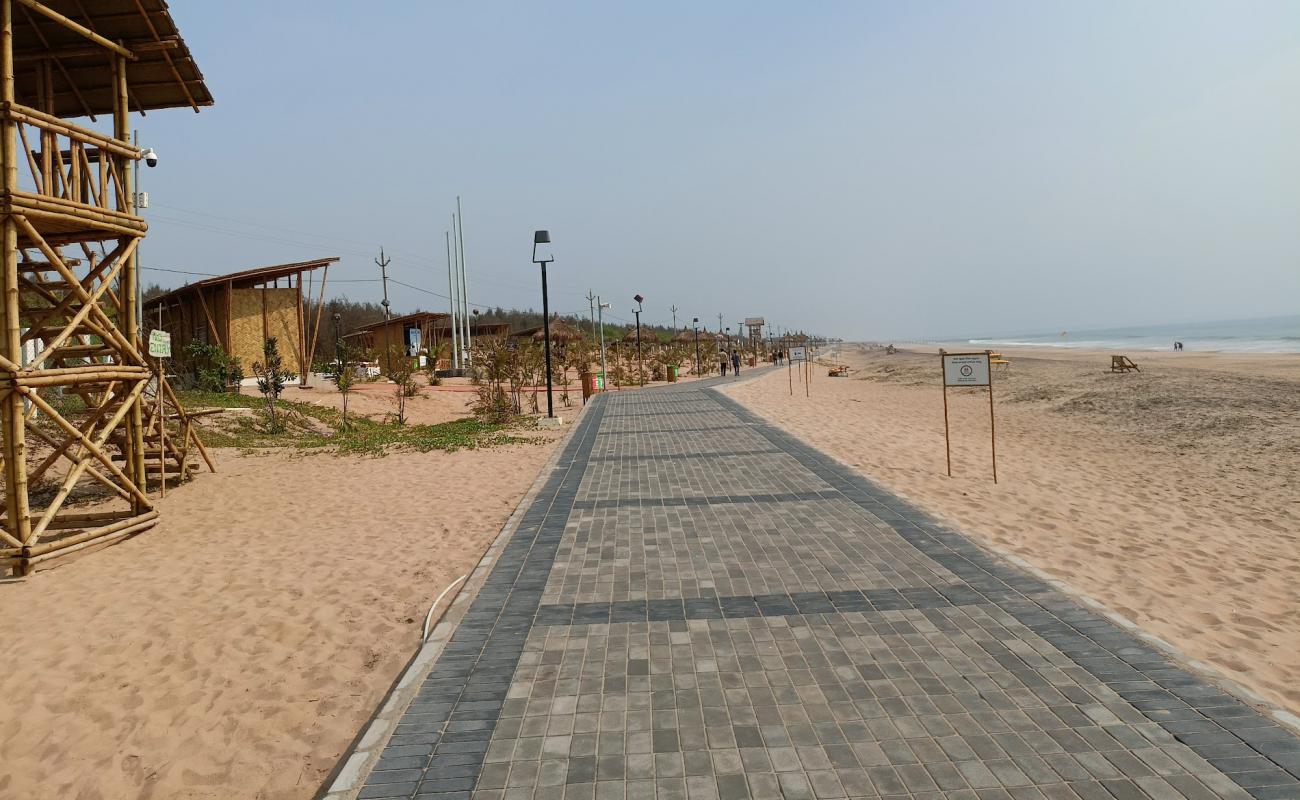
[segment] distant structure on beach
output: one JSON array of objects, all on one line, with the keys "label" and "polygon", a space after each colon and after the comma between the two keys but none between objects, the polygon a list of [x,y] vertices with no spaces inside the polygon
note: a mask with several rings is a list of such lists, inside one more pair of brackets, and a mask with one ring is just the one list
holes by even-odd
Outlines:
[{"label": "distant structure on beach", "polygon": [[[336,256],[307,261],[262,267],[204,279],[149,300],[145,305],[144,323],[146,327],[159,327],[171,334],[174,351],[180,353],[193,339],[220,347],[229,355],[239,359],[246,368],[263,359],[264,342],[274,336],[288,368],[303,378],[309,373],[320,336],[322,302],[330,264],[339,261]],[[316,314],[309,320],[305,308],[311,299],[304,291],[304,285],[315,295]]]}]

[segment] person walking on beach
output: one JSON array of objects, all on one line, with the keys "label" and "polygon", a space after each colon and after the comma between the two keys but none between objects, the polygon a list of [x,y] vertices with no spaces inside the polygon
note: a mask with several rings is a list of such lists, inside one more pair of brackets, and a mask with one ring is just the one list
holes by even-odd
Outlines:
[{"label": "person walking on beach", "polygon": [[732,351],[731,357],[734,376],[738,376],[740,371],[741,355],[740,357],[739,351]]}]

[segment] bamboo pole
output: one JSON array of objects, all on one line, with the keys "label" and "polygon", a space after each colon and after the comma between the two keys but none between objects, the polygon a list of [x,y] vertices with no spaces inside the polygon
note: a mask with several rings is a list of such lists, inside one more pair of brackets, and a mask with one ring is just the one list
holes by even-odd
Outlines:
[{"label": "bamboo pole", "polygon": [[218,333],[214,317],[209,309],[204,296],[204,291],[202,287],[195,289],[195,293],[198,298],[210,330],[217,345],[224,347],[222,343],[222,338]]},{"label": "bamboo pole", "polygon": [[[9,535],[24,543],[30,539],[31,527],[26,470],[25,432],[23,399],[19,392],[10,392],[0,407],[0,426],[3,430],[7,525]],[[4,294],[0,321],[4,338],[1,348],[8,369],[14,367],[22,361],[20,307],[17,272],[18,251],[15,219],[8,207],[0,210],[0,235],[3,239],[0,270],[0,293]],[[15,95],[13,54],[13,0],[0,0],[0,102],[12,103]],[[5,193],[17,189],[17,123],[8,117],[0,120],[0,176]]]},{"label": "bamboo pole", "polygon": [[[35,0],[15,0],[20,4],[70,30],[77,33],[104,48],[117,54],[120,60],[130,59],[135,60],[136,56],[132,51],[121,45],[106,38]],[[12,66],[12,49],[8,60]]]},{"label": "bamboo pole", "polygon": [[163,358],[157,357],[158,369],[156,392],[156,402],[159,442],[159,465],[160,495],[166,498],[166,459],[167,455],[166,422],[163,412],[163,394],[162,387],[164,367]]},{"label": "bamboo pole", "polygon": [[88,300],[83,302],[82,308],[78,310],[64,328],[26,367],[24,371],[31,372],[37,370],[42,363],[70,337],[75,333],[77,328],[85,318],[95,310],[100,299],[109,288],[112,282],[121,272],[140,240],[136,238],[131,240],[122,256],[117,259],[111,271],[103,279]]},{"label": "bamboo pole", "polygon": [[118,410],[93,440],[86,436],[64,419],[43,398],[20,387],[21,391],[59,426],[71,435],[79,439],[87,451],[65,478],[58,493],[47,508],[40,522],[33,528],[23,544],[30,546],[43,532],[77,481],[92,457],[99,460],[135,497],[138,505],[146,509],[153,508],[152,502],[143,492],[103,451],[102,446],[108,435],[133,408],[138,408],[137,400],[146,385],[140,382],[123,401]]},{"label": "bamboo pole", "polygon": [[[23,215],[13,215],[12,218],[50,261],[51,265],[63,278],[68,284],[68,288],[75,293],[85,302],[89,300],[89,295],[74,274],[66,267],[57,253]],[[123,357],[132,356],[137,364],[143,366],[143,361],[133,345],[104,313],[102,309],[92,303],[92,314],[97,314],[104,324],[104,333],[119,349]],[[133,303],[125,303],[127,312],[133,310]],[[130,273],[129,268],[122,274],[126,275]],[[132,296],[123,293],[128,299]]]},{"label": "bamboo pole", "polygon": [[32,555],[25,560],[33,565],[52,558],[59,557],[93,546],[102,544],[147,530],[157,524],[157,517],[153,516],[130,524],[123,527],[115,526],[105,526],[117,528],[111,531],[96,530],[93,536],[81,541],[71,544],[62,544],[75,537],[69,537],[48,544],[54,545],[62,545],[45,551],[38,555]]},{"label": "bamboo pole", "polygon": [[298,339],[296,353],[298,362],[300,379],[300,386],[307,387],[309,365],[304,364],[306,357],[306,345],[305,318],[302,284],[302,272],[297,272],[296,312],[297,329]]},{"label": "bamboo pole", "polygon": [[[66,312],[78,298],[75,294],[69,293],[61,299],[34,281],[23,278],[19,279],[30,288],[38,292],[46,299],[55,304],[38,319],[29,313],[28,325],[29,334],[23,338],[31,339],[30,330],[39,328],[55,316]],[[106,279],[102,277],[105,270],[113,267],[122,249],[120,244],[98,264],[94,266],[84,280],[80,281],[83,288],[88,290],[96,279],[106,283],[111,282],[111,278]]]},{"label": "bamboo pole", "polygon": [[317,307],[310,348],[308,354],[308,363],[314,363],[314,356],[316,349],[320,327],[323,308],[323,299],[328,273],[329,266],[327,263],[323,269],[322,280],[317,301]]},{"label": "bamboo pole", "polygon": [[[139,339],[139,325],[137,301],[137,259],[134,251],[128,258],[119,283],[127,348],[123,349],[122,357],[133,356],[141,366],[146,366],[143,356],[134,349]],[[146,382],[142,381],[133,393],[126,426],[127,454],[132,467],[131,472],[137,486],[144,487],[147,480],[144,461],[144,445],[142,435],[142,412],[139,396]],[[113,138],[128,145],[131,140],[127,80],[127,58],[120,54],[113,60],[115,90]],[[131,171],[123,168],[120,173],[120,180],[125,198],[119,198],[119,213],[127,214],[132,209],[134,188]],[[144,498],[144,507],[137,503],[134,509],[138,512],[151,505],[141,490],[140,498]]]},{"label": "bamboo pole", "polygon": [[[193,426],[190,428],[190,434],[195,445],[211,472],[216,473],[215,466],[205,447]],[[179,400],[176,396],[169,383],[164,383],[164,389],[179,413],[183,413],[183,407]]]},{"label": "bamboo pole", "polygon": [[[123,499],[129,501],[131,497],[130,493],[123,489],[94,467],[87,467],[86,471],[93,478]],[[35,437],[44,441],[52,447],[62,447],[66,450],[72,441],[61,443],[34,425],[29,425],[28,429]],[[49,527],[71,527],[60,523],[61,517],[57,517],[51,523]],[[38,470],[33,470],[29,480],[35,480],[38,475]],[[64,457],[61,451],[57,456],[53,456],[54,460]],[[69,460],[75,463],[75,459],[69,458]],[[46,457],[48,461],[52,457]]]},{"label": "bamboo pole", "polygon": [[[74,438],[70,437],[61,442],[57,442],[53,437],[43,431],[28,420],[28,426],[31,432],[51,445],[55,449],[38,466],[29,472],[29,481],[36,481],[60,458],[66,457],[70,461],[75,463],[77,459],[66,454],[78,441]],[[110,407],[106,391],[106,398],[81,425],[80,430],[88,436]]]}]

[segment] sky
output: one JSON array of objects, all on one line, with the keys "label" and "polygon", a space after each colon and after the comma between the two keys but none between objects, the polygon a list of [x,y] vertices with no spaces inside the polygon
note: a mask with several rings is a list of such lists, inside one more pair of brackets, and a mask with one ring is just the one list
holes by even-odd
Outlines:
[{"label": "sky", "polygon": [[211,109],[155,111],[135,123],[161,162],[141,175],[151,232],[140,251],[145,281],[175,287],[197,275],[337,255],[329,294],[378,301],[378,249],[390,255],[392,278],[424,291],[389,285],[395,311],[447,308],[445,229],[461,196],[470,300],[474,305],[540,308],[540,276],[530,260],[533,230],[550,229],[555,260],[549,269],[552,311],[588,313],[588,289],[610,302],[613,321],[632,320],[633,294],[645,295],[644,321],[688,325],[694,316],[712,328],[760,315],[776,326],[857,340],[958,337],[1295,314],[1300,280],[1300,4],[1292,2],[1054,2],[789,2],[498,3],[170,0],[171,10],[216,100]]}]

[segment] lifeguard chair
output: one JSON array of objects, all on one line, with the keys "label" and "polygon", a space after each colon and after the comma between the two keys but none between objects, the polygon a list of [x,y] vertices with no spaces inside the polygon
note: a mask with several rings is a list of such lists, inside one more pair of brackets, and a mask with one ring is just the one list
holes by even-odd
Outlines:
[{"label": "lifeguard chair", "polygon": [[1139,367],[1126,355],[1113,355],[1110,370],[1113,373],[1126,373],[1132,371],[1141,371]]}]

